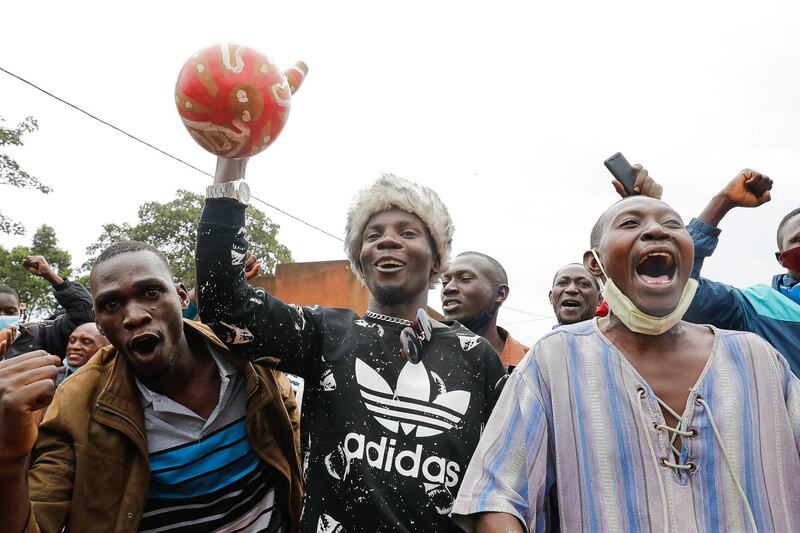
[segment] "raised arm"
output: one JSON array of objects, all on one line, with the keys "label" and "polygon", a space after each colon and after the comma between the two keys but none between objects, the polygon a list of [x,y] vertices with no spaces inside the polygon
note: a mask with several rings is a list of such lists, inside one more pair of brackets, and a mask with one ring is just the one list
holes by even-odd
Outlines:
[{"label": "raised arm", "polygon": [[49,322],[42,322],[40,337],[40,346],[35,347],[56,355],[64,357],[69,336],[77,326],[94,320],[92,309],[93,304],[91,294],[79,282],[62,279],[58,274],[49,264],[43,256],[28,256],[21,264],[32,274],[42,278],[49,282],[53,288],[55,298],[66,312]]},{"label": "raised arm", "polygon": [[717,227],[726,214],[735,207],[757,207],[771,200],[771,190],[773,182],[769,177],[751,169],[744,169],[719,192],[713,196],[703,211],[697,218],[702,222],[713,227]]},{"label": "raised arm", "polygon": [[[183,318],[191,320],[197,319],[199,312],[197,306],[198,300],[196,288],[192,288],[188,293],[189,302],[187,308],[183,310]],[[244,270],[246,278],[249,281],[257,275],[261,268],[261,264],[253,255],[248,252],[244,264]]]},{"label": "raised arm", "polygon": [[[321,313],[285,304],[262,289],[255,289],[247,284],[244,267],[248,245],[245,229],[245,204],[233,198],[207,198],[199,226],[196,257],[198,304],[201,318],[234,353],[257,363],[261,363],[305,377],[318,357],[321,331]],[[229,160],[219,157],[215,183],[226,183],[243,179],[247,160]]]},{"label": "raised arm", "polygon": [[769,201],[772,179],[752,169],[744,169],[720,191],[712,197],[701,214],[690,222],[687,228],[693,239],[695,253],[692,276],[699,281],[698,289],[692,304],[684,317],[685,320],[696,323],[708,323],[725,329],[751,330],[754,311],[741,290],[726,284],[705,278],[700,275],[705,259],[712,255],[717,245],[721,231],[718,226],[727,213],[735,207],[757,207]]},{"label": "raised arm", "polygon": [[6,358],[13,358],[33,350],[42,350],[64,358],[69,337],[76,327],[84,323],[93,321],[92,300],[90,293],[78,282],[62,279],[52,268],[43,256],[29,256],[21,263],[32,274],[48,281],[54,289],[54,295],[59,304],[65,309],[64,313],[51,320],[47,320],[23,325],[20,329],[20,333],[6,353]]}]

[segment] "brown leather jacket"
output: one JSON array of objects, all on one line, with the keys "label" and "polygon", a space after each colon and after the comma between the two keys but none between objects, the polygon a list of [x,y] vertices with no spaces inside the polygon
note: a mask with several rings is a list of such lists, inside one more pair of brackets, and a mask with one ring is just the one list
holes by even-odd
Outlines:
[{"label": "brown leather jacket", "polygon": [[[60,532],[64,526],[66,531],[85,532],[138,531],[148,489],[150,475],[143,409],[129,364],[111,345],[99,352],[83,367],[60,386],[41,426],[28,478],[31,510],[26,532]],[[276,498],[283,514],[289,519],[289,531],[298,531],[302,495],[302,476],[299,458],[299,414],[288,381],[281,373],[231,358],[245,375],[247,392],[247,432],[254,451],[275,470]],[[221,348],[226,349],[209,328],[197,322],[185,321],[184,331],[188,335],[202,335]]]}]

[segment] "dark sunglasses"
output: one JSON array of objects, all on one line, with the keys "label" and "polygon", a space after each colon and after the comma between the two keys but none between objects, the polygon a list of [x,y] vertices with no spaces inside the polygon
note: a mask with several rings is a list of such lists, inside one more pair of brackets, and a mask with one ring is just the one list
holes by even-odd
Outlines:
[{"label": "dark sunglasses", "polygon": [[432,325],[430,319],[424,309],[419,308],[417,312],[417,317],[415,322],[410,326],[403,329],[400,334],[400,347],[401,355],[414,364],[419,363],[422,357],[423,345],[424,342],[430,341],[431,337]]}]

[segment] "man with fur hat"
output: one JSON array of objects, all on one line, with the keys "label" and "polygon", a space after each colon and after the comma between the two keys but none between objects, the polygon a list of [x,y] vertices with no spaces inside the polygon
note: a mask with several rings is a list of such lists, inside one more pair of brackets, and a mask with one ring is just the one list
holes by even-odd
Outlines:
[{"label": "man with fur hat", "polygon": [[[448,515],[467,466],[506,375],[499,357],[486,341],[460,325],[434,322],[429,330],[419,326],[410,341],[406,333],[426,306],[428,293],[449,257],[453,228],[447,209],[433,190],[392,175],[384,175],[358,195],[348,213],[345,246],[354,274],[365,283],[370,293],[368,311],[361,317],[350,310],[288,305],[246,283],[241,261],[247,246],[244,225],[246,204],[240,194],[246,161],[219,159],[214,185],[208,187],[206,203],[198,229],[197,270],[200,316],[235,353],[259,365],[268,365],[306,378],[301,435],[306,484],[301,530],[306,532],[459,531]],[[414,343],[414,358],[401,356],[401,339]]]}]

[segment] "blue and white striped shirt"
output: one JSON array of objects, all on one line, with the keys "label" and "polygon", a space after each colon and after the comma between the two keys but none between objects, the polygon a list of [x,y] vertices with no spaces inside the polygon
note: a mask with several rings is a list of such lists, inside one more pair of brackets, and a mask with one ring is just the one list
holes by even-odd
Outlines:
[{"label": "blue and white striped shirt", "polygon": [[574,532],[679,532],[754,531],[800,531],[800,381],[792,373],[785,359],[761,338],[753,334],[714,329],[715,340],[710,357],[696,384],[690,391],[680,427],[685,433],[679,455],[674,454],[661,409],[653,390],[618,349],[601,334],[596,320],[559,328],[542,339],[512,373],[486,427],[465,476],[452,513],[460,524],[471,531],[470,514],[501,511],[515,516],[532,531],[559,530]]},{"label": "blue and white striped shirt", "polygon": [[150,487],[140,529],[149,533],[214,531],[219,532],[281,532],[283,521],[276,506],[271,470],[253,450],[248,440],[245,414],[247,402],[244,377],[209,344],[209,349],[219,369],[221,382],[218,404],[207,420],[169,398],[150,390],[137,380],[143,403],[151,473]]}]

